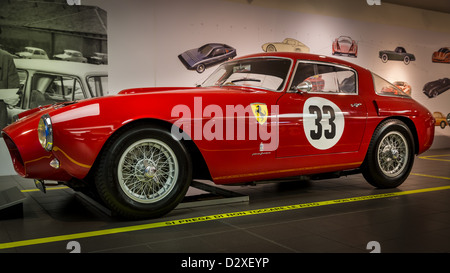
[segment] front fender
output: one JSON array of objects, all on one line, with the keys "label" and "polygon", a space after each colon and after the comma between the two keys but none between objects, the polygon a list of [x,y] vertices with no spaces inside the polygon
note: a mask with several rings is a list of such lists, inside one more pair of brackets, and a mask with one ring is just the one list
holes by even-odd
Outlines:
[{"label": "front fender", "polygon": [[[52,153],[60,162],[61,167],[72,176],[79,179],[83,179],[90,171],[107,140],[118,130],[124,126],[136,120],[152,118],[168,121],[168,117],[170,117],[170,112],[164,104],[152,102],[152,96],[138,95],[106,97],[84,101],[76,104],[67,106],[63,109],[50,113],[53,125],[54,141]],[[149,106],[155,104],[153,108]]]}]

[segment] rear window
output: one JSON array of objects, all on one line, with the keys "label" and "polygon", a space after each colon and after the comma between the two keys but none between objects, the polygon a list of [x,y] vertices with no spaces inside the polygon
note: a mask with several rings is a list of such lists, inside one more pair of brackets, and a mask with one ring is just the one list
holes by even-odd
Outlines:
[{"label": "rear window", "polygon": [[374,87],[375,91],[378,95],[388,96],[405,97],[410,97],[400,89],[391,83],[377,75],[373,73],[372,74],[374,83]]}]

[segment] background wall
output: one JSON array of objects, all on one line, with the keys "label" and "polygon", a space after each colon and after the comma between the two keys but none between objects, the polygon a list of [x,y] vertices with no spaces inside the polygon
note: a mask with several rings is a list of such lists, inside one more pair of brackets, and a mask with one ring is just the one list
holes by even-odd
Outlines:
[{"label": "background wall", "polygon": [[[126,88],[149,86],[192,86],[203,81],[216,67],[209,68],[202,74],[187,70],[177,58],[178,54],[211,42],[225,43],[236,48],[238,56],[262,51],[261,45],[267,42],[280,42],[285,38],[293,38],[307,45],[313,53],[331,56],[332,41],[341,35],[350,36],[359,43],[358,58],[340,57],[369,69],[390,81],[406,81],[412,86],[412,97],[422,103],[432,112],[438,111],[446,115],[450,112],[450,90],[431,100],[422,93],[424,84],[445,77],[450,78],[450,64],[438,64],[430,62],[432,53],[442,47],[450,47],[450,14],[400,6],[382,2],[381,6],[369,6],[365,0],[282,0],[276,1],[262,0],[110,0],[81,0],[82,5],[95,5],[107,11],[108,23],[109,86],[112,94]],[[402,62],[390,61],[383,64],[378,56],[378,52],[385,49],[394,50],[396,46],[404,46],[408,52],[415,54],[416,60],[407,65]],[[436,137],[432,148],[450,148],[450,125],[443,129],[436,127]],[[0,148],[1,161],[0,174],[14,174],[8,158],[4,157],[4,142]]]},{"label": "background wall", "polygon": [[[155,0],[151,1],[141,0],[119,1],[82,0],[82,4],[98,5],[108,12],[109,67],[110,71],[109,84],[112,94],[129,87],[156,86],[192,86],[203,81],[216,67],[209,68],[202,74],[187,70],[178,59],[177,55],[189,49],[196,48],[206,43],[213,42],[225,43],[236,48],[238,56],[262,51],[261,45],[267,42],[280,42],[287,37],[296,39],[307,45],[313,53],[331,56],[332,41],[341,35],[350,36],[359,43],[358,58],[340,57],[369,69],[390,81],[405,81],[411,85],[413,98],[421,102],[432,112],[450,113],[450,90],[432,99],[424,95],[422,89],[426,83],[446,77],[450,78],[450,64],[432,63],[431,58],[432,53],[442,47],[450,47],[450,14],[390,4],[384,2],[379,6],[369,6],[365,0],[281,0],[277,1],[265,0]],[[381,50],[393,50],[398,46],[402,46],[415,55],[416,60],[407,65],[398,61],[389,61],[383,64],[377,54]],[[450,125],[443,129],[436,127],[436,136],[433,148],[450,147]]]}]

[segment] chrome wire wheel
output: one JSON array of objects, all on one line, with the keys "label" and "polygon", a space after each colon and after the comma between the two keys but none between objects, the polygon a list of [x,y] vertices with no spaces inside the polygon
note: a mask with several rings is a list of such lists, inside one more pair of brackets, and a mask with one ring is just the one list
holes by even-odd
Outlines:
[{"label": "chrome wire wheel", "polygon": [[378,148],[377,157],[378,165],[383,174],[389,177],[395,177],[399,176],[408,165],[408,160],[410,151],[409,150],[407,141],[404,136],[400,133],[396,131],[392,131],[385,135],[380,142]]},{"label": "chrome wire wheel", "polygon": [[125,150],[120,159],[118,166],[118,178],[119,184],[122,190],[128,197],[137,202],[146,204],[158,202],[170,194],[176,184],[179,173],[179,168],[177,158],[173,150],[168,145],[161,141],[156,139],[142,139],[132,144]]}]

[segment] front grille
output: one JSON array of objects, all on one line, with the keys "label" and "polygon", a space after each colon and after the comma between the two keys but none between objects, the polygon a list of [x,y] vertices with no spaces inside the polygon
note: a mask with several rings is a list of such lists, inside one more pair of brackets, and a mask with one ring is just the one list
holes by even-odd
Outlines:
[{"label": "front grille", "polygon": [[3,131],[2,135],[6,145],[9,151],[15,168],[17,172],[24,174],[24,163],[19,151],[17,147],[10,137],[5,133]]}]

